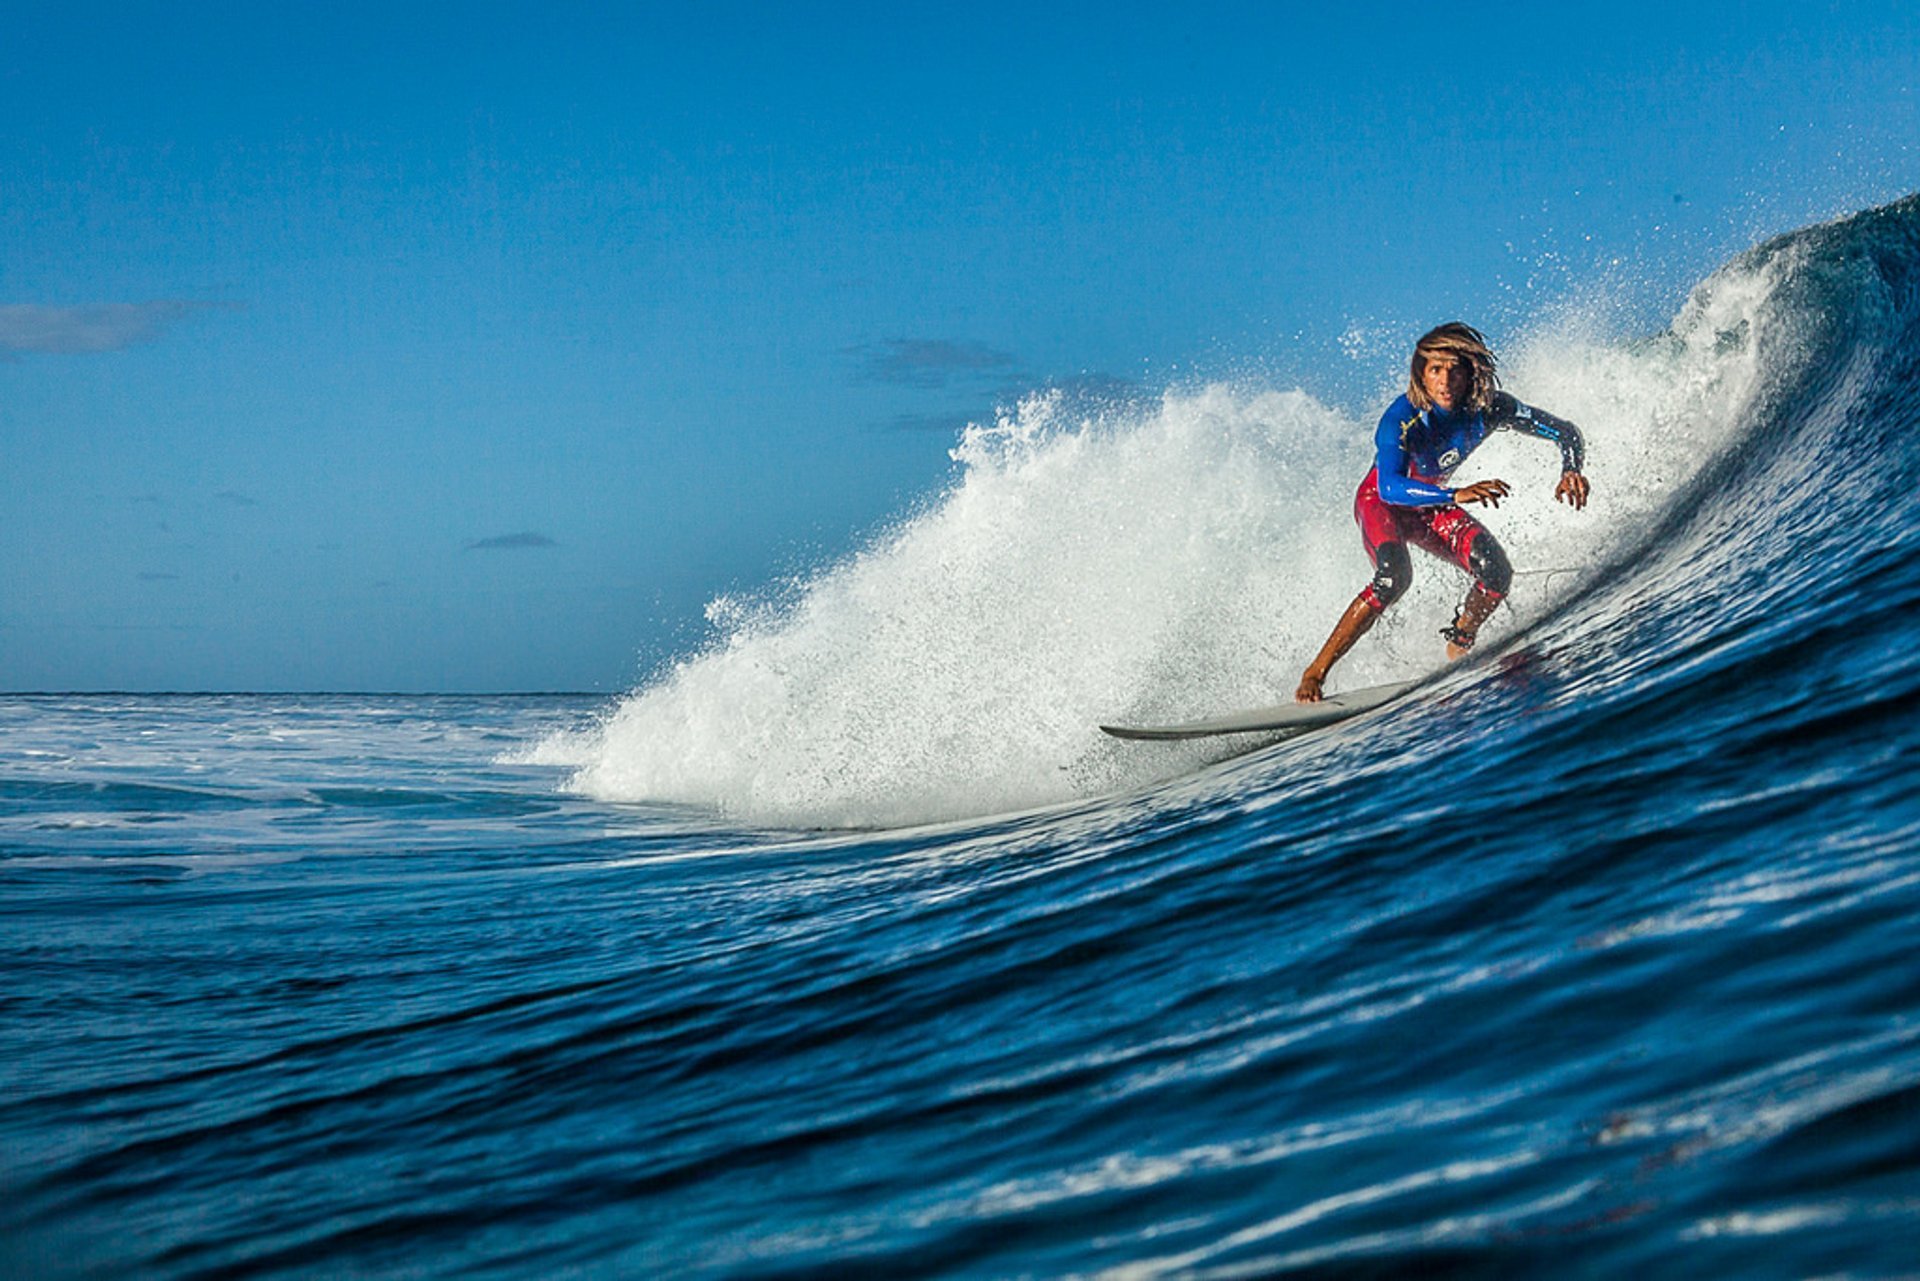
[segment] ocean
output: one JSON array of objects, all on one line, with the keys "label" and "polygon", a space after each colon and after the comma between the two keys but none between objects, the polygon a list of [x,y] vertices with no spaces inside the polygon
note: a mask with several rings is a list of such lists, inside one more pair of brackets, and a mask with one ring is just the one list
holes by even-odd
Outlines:
[{"label": "ocean", "polygon": [[1516,497],[1487,516],[1521,575],[1472,658],[1447,667],[1438,635],[1465,586],[1452,568],[1417,557],[1414,589],[1335,671],[1330,690],[1423,677],[1415,695],[1299,738],[1160,744],[1108,740],[1097,723],[1185,718],[1279,701],[1368,572],[1347,507],[1369,457],[1371,422],[1297,390],[1217,385],[1101,400],[1038,392],[957,442],[952,481],[846,558],[709,609],[712,637],[625,696],[19,695],[0,698],[0,1270],[26,1277],[404,1276],[894,1277],[1883,1276],[1920,1273],[1920,629],[1920,197],[1778,237],[1701,280],[1663,333],[1623,340],[1570,311],[1507,345],[1507,386],[1586,431],[1594,502],[1579,514],[1550,501],[1558,458],[1542,441],[1498,438],[1460,476],[1509,479]]}]

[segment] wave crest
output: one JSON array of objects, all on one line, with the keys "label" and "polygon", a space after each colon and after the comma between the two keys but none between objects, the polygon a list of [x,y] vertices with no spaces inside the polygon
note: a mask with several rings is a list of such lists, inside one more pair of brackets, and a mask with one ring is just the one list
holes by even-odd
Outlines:
[{"label": "wave crest", "polygon": [[[715,601],[716,640],[622,701],[595,733],[542,743],[538,758],[577,766],[571,786],[602,799],[694,804],[749,823],[884,827],[1015,810],[1131,787],[1191,769],[1208,749],[1112,744],[1094,726],[1118,718],[1183,716],[1279,701],[1370,570],[1349,517],[1352,490],[1369,463],[1372,415],[1346,415],[1302,391],[1217,386],[1089,407],[1055,393],[1038,393],[959,439],[952,485],[855,554],[814,574],[777,603]],[[1524,575],[1527,570],[1619,564],[1699,501],[1704,470],[1765,424],[1793,416],[1782,388],[1831,355],[1832,291],[1809,301],[1810,261],[1829,269],[1859,247],[1807,242],[1810,232],[1747,254],[1702,283],[1659,338],[1621,345],[1585,331],[1575,314],[1513,344],[1505,366],[1514,392],[1577,421],[1588,435],[1593,504],[1578,516],[1550,501],[1558,457],[1537,442],[1498,436],[1473,457],[1460,479],[1500,475],[1516,485],[1516,496],[1488,519],[1523,575],[1501,627],[1524,626],[1580,587],[1582,575]],[[1442,661],[1435,635],[1464,586],[1453,570],[1422,558],[1410,594],[1336,671],[1336,689],[1419,675]]]}]

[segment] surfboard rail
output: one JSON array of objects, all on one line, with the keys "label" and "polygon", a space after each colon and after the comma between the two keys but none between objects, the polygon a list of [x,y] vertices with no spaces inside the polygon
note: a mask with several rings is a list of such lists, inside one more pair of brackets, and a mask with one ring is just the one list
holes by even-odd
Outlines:
[{"label": "surfboard rail", "polygon": [[1154,726],[1101,724],[1099,728],[1107,734],[1120,739],[1169,741],[1234,734],[1302,730],[1333,724],[1383,705],[1411,691],[1419,681],[1403,681],[1362,688],[1328,696],[1318,703],[1286,703],[1182,723]]}]

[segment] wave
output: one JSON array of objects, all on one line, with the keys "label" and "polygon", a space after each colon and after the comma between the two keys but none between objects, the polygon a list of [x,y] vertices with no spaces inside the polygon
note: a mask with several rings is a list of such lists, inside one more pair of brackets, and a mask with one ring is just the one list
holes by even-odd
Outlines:
[{"label": "wave", "polygon": [[[1034,808],[1143,786],[1193,769],[1221,747],[1113,744],[1093,728],[1101,721],[1182,716],[1279,701],[1370,570],[1348,514],[1353,487],[1368,465],[1373,412],[1347,414],[1303,391],[1214,384],[1133,402],[1088,403],[1040,392],[961,437],[950,485],[861,550],[764,599],[714,601],[715,640],[621,701],[592,730],[550,734],[528,758],[573,768],[570,787],[598,799],[696,805],[751,824],[894,826]],[[1663,334],[1622,343],[1569,315],[1507,344],[1505,382],[1518,396],[1578,421],[1588,437],[1593,503],[1578,515],[1551,502],[1558,457],[1535,441],[1496,436],[1461,470],[1462,481],[1499,474],[1516,485],[1515,497],[1488,518],[1520,572],[1510,605],[1488,630],[1489,650],[1551,620],[1555,637],[1586,636],[1626,680],[1644,656],[1606,640],[1632,629],[1636,644],[1671,647],[1853,581],[1843,570],[1898,542],[1919,456],[1905,434],[1913,403],[1920,197],[1780,237],[1740,256],[1697,285]],[[1422,557],[1412,591],[1337,670],[1332,689],[1428,674],[1443,665],[1438,629],[1465,586],[1454,571]]]}]

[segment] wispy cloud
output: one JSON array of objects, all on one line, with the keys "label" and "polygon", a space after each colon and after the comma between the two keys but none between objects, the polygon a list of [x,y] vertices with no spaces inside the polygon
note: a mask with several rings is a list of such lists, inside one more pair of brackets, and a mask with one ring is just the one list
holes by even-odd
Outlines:
[{"label": "wispy cloud", "polygon": [[232,304],[183,300],[159,300],[136,303],[107,303],[67,306],[32,304],[0,304],[0,357],[24,353],[67,354],[115,351],[155,340],[170,326],[188,316],[208,309],[228,307]]},{"label": "wispy cloud", "polygon": [[258,501],[247,495],[233,490],[222,490],[215,495],[216,500],[229,505],[244,507],[259,506]]},{"label": "wispy cloud", "polygon": [[555,540],[540,532],[524,531],[493,536],[472,541],[465,545],[466,550],[512,550],[546,548],[557,546]]},{"label": "wispy cloud", "polygon": [[1031,394],[1046,393],[1057,396],[1064,412],[1097,416],[1119,410],[1137,410],[1148,406],[1153,400],[1137,382],[1118,376],[1096,371],[1035,381],[1011,378],[990,391],[992,409],[984,393],[976,409],[898,414],[886,423],[887,430],[957,435],[974,423],[992,424],[998,414],[1007,411]]},{"label": "wispy cloud", "polygon": [[894,339],[842,349],[844,354],[856,360],[856,376],[862,381],[932,389],[943,388],[955,380],[1002,374],[1018,365],[1015,356],[977,342],[922,338],[918,339]]},{"label": "wispy cloud", "polygon": [[143,571],[137,574],[137,578],[141,581],[153,582],[172,581],[178,580],[180,576],[174,573],[166,572]]}]

